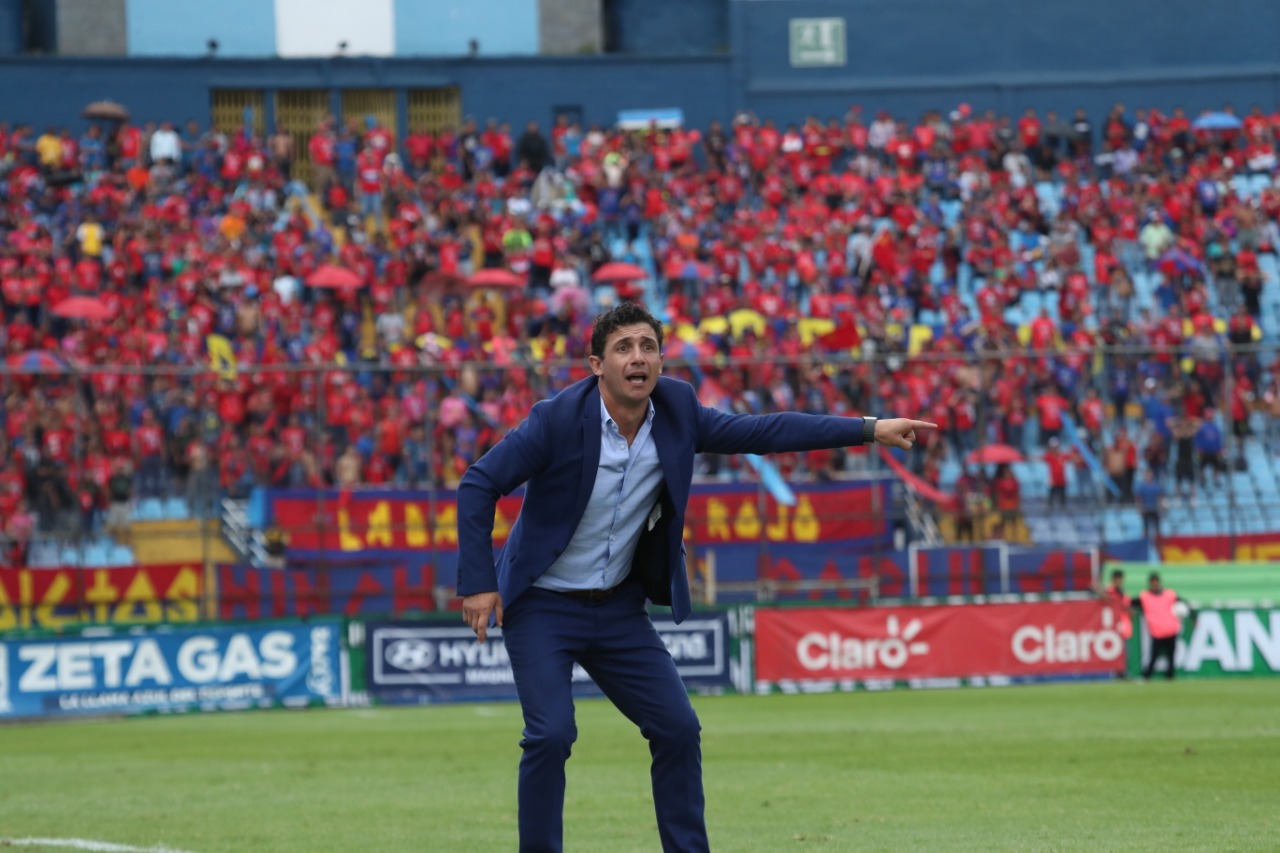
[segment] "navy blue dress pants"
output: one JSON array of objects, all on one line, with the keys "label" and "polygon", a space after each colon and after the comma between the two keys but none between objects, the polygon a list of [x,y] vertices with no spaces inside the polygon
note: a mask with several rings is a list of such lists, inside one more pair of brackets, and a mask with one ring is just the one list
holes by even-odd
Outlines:
[{"label": "navy blue dress pants", "polygon": [[604,602],[592,602],[533,587],[505,610],[503,633],[522,708],[524,725],[518,783],[520,853],[559,853],[563,848],[563,809],[565,790],[565,765],[577,736],[571,687],[573,664],[579,663],[617,708],[640,729],[650,746],[653,798],[662,846],[665,853],[704,853],[709,850],[704,817],[699,723],[673,661],[647,615],[642,586],[629,581]]}]

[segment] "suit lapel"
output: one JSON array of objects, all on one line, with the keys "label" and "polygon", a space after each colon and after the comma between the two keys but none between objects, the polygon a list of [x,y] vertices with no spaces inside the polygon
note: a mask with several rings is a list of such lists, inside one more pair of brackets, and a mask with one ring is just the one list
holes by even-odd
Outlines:
[{"label": "suit lapel", "polygon": [[599,466],[601,447],[601,420],[600,411],[601,405],[598,387],[594,387],[587,392],[584,403],[584,412],[581,420],[583,459],[580,484],[574,518],[579,521],[584,513],[592,493]]},{"label": "suit lapel", "polygon": [[674,428],[672,411],[656,392],[653,398],[655,403],[655,416],[651,435],[654,441],[669,496],[676,507],[685,506],[684,482],[680,471],[678,445],[673,433]]}]

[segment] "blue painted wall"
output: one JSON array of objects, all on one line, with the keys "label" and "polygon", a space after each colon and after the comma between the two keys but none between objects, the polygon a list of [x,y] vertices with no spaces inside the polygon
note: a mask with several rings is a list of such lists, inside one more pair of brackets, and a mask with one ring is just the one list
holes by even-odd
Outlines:
[{"label": "blue painted wall", "polygon": [[[680,106],[694,125],[730,118],[740,108],[783,122],[842,115],[852,103],[913,118],[927,109],[951,109],[961,101],[1014,114],[1029,106],[1066,111],[1083,105],[1097,119],[1118,99],[1130,106],[1186,107],[1191,112],[1232,102],[1242,111],[1257,101],[1270,109],[1280,100],[1280,52],[1273,46],[1280,31],[1280,3],[1275,0],[1085,0],[1032,4],[1020,0],[733,0],[728,4],[730,55],[673,58],[619,56],[493,59],[482,35],[481,58],[425,59],[204,60],[0,58],[0,118],[43,125],[71,122],[86,102],[107,96],[128,104],[140,119],[194,117],[207,122],[212,88],[343,88],[460,86],[467,115],[548,122],[555,106],[580,106],[587,121],[612,122],[620,109]],[[844,14],[848,19],[849,65],[833,69],[794,69],[788,62],[788,19]],[[272,5],[261,0],[228,0],[239,13],[218,12],[241,38],[273,39],[270,20],[246,27],[244,16]],[[397,14],[420,14],[421,26],[398,25],[399,40],[429,28],[431,7],[468,6],[468,0],[398,0]],[[132,0],[131,11],[192,6],[195,0]],[[685,9],[674,0],[649,0],[633,9]],[[223,58],[236,48],[234,34],[210,33],[224,43]],[[691,22],[703,0],[688,0]],[[208,35],[190,35],[201,47]]]},{"label": "blue painted wall", "polygon": [[401,57],[424,56],[442,57],[467,55],[469,40],[478,39],[481,56],[537,55],[538,51],[538,0],[395,0],[395,53]]},{"label": "blue painted wall", "polygon": [[723,54],[729,51],[729,14],[730,0],[604,0],[604,19],[607,45],[610,52],[634,55],[692,55]]},{"label": "blue painted wall", "polygon": [[134,56],[195,56],[205,54],[209,38],[219,41],[218,55],[222,57],[270,57],[276,55],[276,30],[273,0],[126,0],[126,21],[129,55]]},{"label": "blue painted wall", "polygon": [[271,60],[52,59],[0,59],[0,117],[12,122],[78,126],[80,109],[89,102],[104,97],[126,104],[137,121],[196,118],[208,123],[211,89],[378,88],[400,89],[460,86],[465,115],[501,117],[517,127],[532,118],[546,125],[553,119],[553,107],[580,107],[586,122],[612,123],[620,109],[682,106],[690,121],[703,126],[714,118],[725,118],[729,95],[725,59],[687,59],[664,62],[656,72],[652,62],[622,58],[573,58],[526,60],[413,60],[372,58]]}]

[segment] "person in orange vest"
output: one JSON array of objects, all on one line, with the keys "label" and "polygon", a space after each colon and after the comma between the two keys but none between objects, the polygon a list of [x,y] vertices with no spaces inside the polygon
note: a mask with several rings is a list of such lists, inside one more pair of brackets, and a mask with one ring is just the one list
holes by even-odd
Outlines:
[{"label": "person in orange vest", "polygon": [[[1108,609],[1112,611],[1115,618],[1115,629],[1124,642],[1126,649],[1133,630],[1133,625],[1129,610],[1134,606],[1133,599],[1124,591],[1124,571],[1117,569],[1112,572],[1111,583],[1099,591],[1099,595]],[[1119,663],[1117,675],[1122,679],[1127,678],[1127,663],[1123,655]]]},{"label": "person in orange vest", "polygon": [[1141,593],[1133,605],[1135,609],[1140,610],[1146,622],[1152,641],[1151,654],[1142,672],[1143,679],[1151,679],[1157,659],[1164,657],[1167,661],[1166,678],[1172,680],[1174,676],[1174,657],[1176,642],[1182,627],[1182,616],[1191,614],[1189,607],[1174,591],[1163,587],[1158,573],[1152,572],[1149,576],[1148,588]]}]

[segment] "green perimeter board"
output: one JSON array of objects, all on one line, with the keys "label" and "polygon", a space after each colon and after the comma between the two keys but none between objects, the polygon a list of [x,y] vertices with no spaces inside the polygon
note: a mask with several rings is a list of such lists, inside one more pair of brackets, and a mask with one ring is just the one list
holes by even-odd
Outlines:
[{"label": "green perimeter board", "polygon": [[1163,584],[1197,607],[1225,603],[1236,605],[1269,606],[1280,602],[1280,563],[1218,563],[1192,564],[1112,563],[1105,566],[1103,582],[1109,582],[1111,570],[1118,569],[1125,571],[1125,590],[1133,597],[1146,588],[1148,575],[1154,571],[1160,573]]}]

